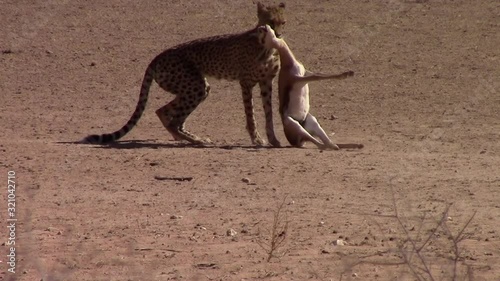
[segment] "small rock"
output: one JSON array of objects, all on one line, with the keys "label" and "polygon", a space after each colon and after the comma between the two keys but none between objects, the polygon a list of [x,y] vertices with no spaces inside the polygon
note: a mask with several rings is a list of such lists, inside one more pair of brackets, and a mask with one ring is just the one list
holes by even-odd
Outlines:
[{"label": "small rock", "polygon": [[319,226],[324,226],[325,222],[324,221],[320,221],[319,224]]},{"label": "small rock", "polygon": [[175,219],[182,219],[182,216],[174,215],[172,215],[171,214],[170,219],[174,220]]},{"label": "small rock", "polygon": [[250,183],[250,179],[246,177],[241,179],[242,181],[243,182],[249,184]]},{"label": "small rock", "polygon": [[347,242],[341,239],[336,239],[338,240],[333,241],[333,244],[337,246],[343,246],[347,245]]},{"label": "small rock", "polygon": [[226,233],[227,236],[234,237],[238,234],[237,233],[234,229],[231,228],[227,230]]},{"label": "small rock", "polygon": [[209,268],[216,269],[220,267],[217,264],[213,263],[199,263],[201,264],[196,264],[196,267],[200,269],[205,269]]}]

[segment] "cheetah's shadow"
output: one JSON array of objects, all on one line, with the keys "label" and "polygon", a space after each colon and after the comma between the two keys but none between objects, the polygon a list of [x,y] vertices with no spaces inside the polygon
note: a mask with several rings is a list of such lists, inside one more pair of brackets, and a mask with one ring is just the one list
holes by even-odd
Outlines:
[{"label": "cheetah's shadow", "polygon": [[134,140],[118,141],[106,144],[84,144],[80,142],[55,142],[61,144],[77,144],[89,146],[95,149],[159,149],[166,148],[168,149],[183,148],[216,149],[228,150],[237,149],[253,149],[257,150],[264,149],[276,149],[275,147],[269,146],[252,145],[234,144],[205,144],[201,145],[182,142],[160,143],[153,139],[149,139],[145,140]]}]

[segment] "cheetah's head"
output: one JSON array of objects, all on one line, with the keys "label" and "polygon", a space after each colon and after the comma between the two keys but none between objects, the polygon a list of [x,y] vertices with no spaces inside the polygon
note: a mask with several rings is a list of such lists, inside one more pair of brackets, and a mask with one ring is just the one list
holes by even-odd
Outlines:
[{"label": "cheetah's head", "polygon": [[277,37],[279,38],[283,35],[284,26],[286,22],[284,15],[285,4],[283,3],[276,5],[265,6],[265,5],[257,1],[257,12],[259,23],[258,21],[258,26],[269,25],[274,31]]}]

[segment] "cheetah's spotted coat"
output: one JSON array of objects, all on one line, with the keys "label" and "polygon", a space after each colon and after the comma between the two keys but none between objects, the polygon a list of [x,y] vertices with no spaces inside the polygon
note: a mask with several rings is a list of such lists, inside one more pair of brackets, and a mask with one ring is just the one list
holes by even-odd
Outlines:
[{"label": "cheetah's spotted coat", "polygon": [[252,88],[259,83],[265,113],[267,138],[273,146],[281,146],[274,133],[272,110],[272,82],[279,70],[279,57],[275,54],[275,50],[266,48],[258,37],[257,27],[267,24],[273,28],[279,37],[285,24],[284,13],[285,4],[269,6],[257,3],[258,23],[256,27],[245,32],[204,38],[184,43],[166,50],[153,59],[145,71],[138,102],[134,112],[129,120],[121,129],[109,134],[87,136],[82,142],[89,143],[108,143],[118,140],[128,133],[137,123],[144,111],[148,98],[150,87],[154,79],[162,89],[175,95],[173,100],[155,112],[166,129],[171,133],[176,140],[186,140],[195,144],[203,144],[203,140],[184,129],[184,124],[187,118],[208,95],[211,89],[205,77],[214,77],[219,79],[238,80],[241,86],[246,118],[246,127],[251,139],[254,144],[263,145],[264,143],[257,130],[253,112]]}]

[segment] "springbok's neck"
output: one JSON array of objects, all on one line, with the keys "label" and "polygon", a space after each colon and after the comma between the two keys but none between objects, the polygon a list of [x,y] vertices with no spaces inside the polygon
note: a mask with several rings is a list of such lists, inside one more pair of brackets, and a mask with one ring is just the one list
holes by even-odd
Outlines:
[{"label": "springbok's neck", "polygon": [[280,58],[281,66],[284,67],[288,66],[293,65],[296,60],[296,59],[294,55],[290,49],[285,41],[281,39],[279,39],[275,47],[277,50],[279,54]]}]

